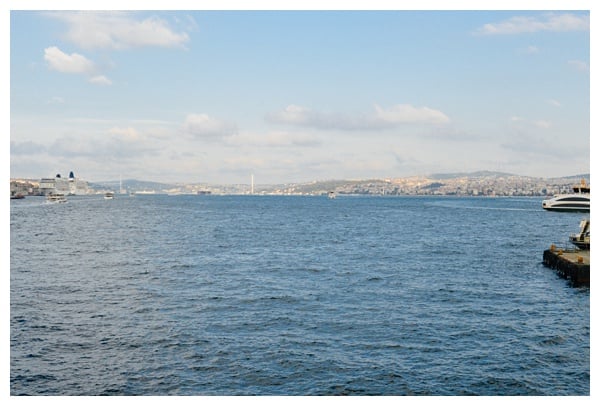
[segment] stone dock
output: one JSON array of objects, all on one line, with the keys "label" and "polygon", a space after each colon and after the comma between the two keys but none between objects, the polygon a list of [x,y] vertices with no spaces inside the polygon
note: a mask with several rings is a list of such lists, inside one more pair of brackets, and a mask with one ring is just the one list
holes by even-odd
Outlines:
[{"label": "stone dock", "polygon": [[544,265],[557,271],[559,275],[569,280],[575,285],[590,285],[590,250],[568,249],[563,249],[553,246],[543,252],[543,261]]}]

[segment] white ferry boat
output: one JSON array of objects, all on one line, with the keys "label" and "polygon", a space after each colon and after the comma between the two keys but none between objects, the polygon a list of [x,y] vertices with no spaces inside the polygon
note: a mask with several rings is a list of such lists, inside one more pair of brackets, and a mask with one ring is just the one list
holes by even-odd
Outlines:
[{"label": "white ferry boat", "polygon": [[54,193],[50,193],[52,194],[47,195],[46,200],[47,203],[65,203],[68,201],[67,200],[64,194]]},{"label": "white ferry boat", "polygon": [[542,200],[542,208],[546,210],[555,211],[575,211],[590,212],[590,187],[583,178],[580,184],[573,187],[573,193],[555,195],[550,199]]}]

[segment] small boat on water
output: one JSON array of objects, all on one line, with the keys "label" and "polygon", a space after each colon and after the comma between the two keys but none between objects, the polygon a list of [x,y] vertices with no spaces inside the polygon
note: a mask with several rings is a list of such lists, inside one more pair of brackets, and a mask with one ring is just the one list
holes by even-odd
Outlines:
[{"label": "small boat on water", "polygon": [[10,199],[23,199],[26,197],[22,194],[18,193],[19,194],[12,195],[11,194]]},{"label": "small boat on water", "polygon": [[334,191],[330,191],[329,193],[328,191],[328,198],[331,199],[335,199],[336,197],[336,193]]},{"label": "small boat on water", "polygon": [[586,212],[590,212],[590,187],[583,178],[580,184],[573,187],[572,193],[564,194],[558,194],[549,199],[543,200],[542,203],[542,208],[551,211],[567,211],[576,212],[574,211]]},{"label": "small boat on water", "polygon": [[108,200],[110,199],[114,199],[114,194],[115,196],[114,192],[106,192],[104,195],[104,199]]},{"label": "small boat on water", "polygon": [[48,195],[47,194],[46,202],[49,203],[65,203],[68,201],[67,200],[64,194],[56,193],[52,193]]},{"label": "small boat on water", "polygon": [[585,219],[580,222],[580,229],[579,233],[569,235],[569,241],[576,246],[581,249],[590,250],[590,219]]}]

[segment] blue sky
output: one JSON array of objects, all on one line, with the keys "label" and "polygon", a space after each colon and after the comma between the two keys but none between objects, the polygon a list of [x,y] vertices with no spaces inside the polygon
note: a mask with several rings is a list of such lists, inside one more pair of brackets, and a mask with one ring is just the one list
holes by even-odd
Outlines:
[{"label": "blue sky", "polygon": [[248,183],[252,173],[259,184],[334,179],[391,178],[445,172],[488,170],[543,177],[564,176],[590,172],[590,11],[563,11],[556,11],[451,11],[191,11],[121,11],[117,12],[7,11],[10,15],[10,177],[40,178],[73,170],[77,176],[92,181],[126,178],[171,182]]}]

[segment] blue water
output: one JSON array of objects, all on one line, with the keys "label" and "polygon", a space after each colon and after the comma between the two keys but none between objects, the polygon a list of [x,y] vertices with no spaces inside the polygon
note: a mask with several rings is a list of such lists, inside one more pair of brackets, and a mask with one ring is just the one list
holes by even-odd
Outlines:
[{"label": "blue water", "polygon": [[16,395],[590,395],[590,287],[575,287],[541,264],[543,251],[553,243],[565,244],[585,214],[543,212],[540,198],[357,197],[211,196],[155,196],[127,197],[70,197],[67,204],[47,204],[35,197],[11,201],[10,394]]}]

